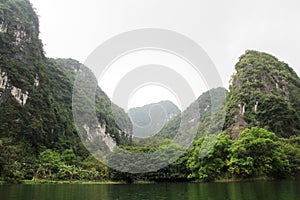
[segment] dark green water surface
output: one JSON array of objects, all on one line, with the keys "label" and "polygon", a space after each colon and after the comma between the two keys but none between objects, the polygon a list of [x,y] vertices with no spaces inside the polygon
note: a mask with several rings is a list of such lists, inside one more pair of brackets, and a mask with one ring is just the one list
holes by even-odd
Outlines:
[{"label": "dark green water surface", "polygon": [[139,185],[67,185],[11,185],[6,185],[0,186],[0,200],[15,200],[19,199],[26,200],[74,200],[141,200],[145,199],[162,200],[166,199],[179,200],[224,200],[228,199],[233,200],[273,200],[278,199],[287,200],[291,199],[300,200],[300,181],[260,181],[258,182],[222,183],[163,183]]}]

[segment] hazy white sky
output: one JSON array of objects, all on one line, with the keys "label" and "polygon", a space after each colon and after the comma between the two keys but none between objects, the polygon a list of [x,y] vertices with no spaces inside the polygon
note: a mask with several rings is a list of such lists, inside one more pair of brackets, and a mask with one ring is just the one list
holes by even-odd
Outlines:
[{"label": "hazy white sky", "polygon": [[[254,0],[250,1],[238,0],[229,0],[225,1],[215,0],[110,0],[30,0],[40,17],[41,38],[45,46],[45,50],[48,57],[74,58],[84,63],[85,59],[95,48],[108,39],[123,32],[141,28],[159,28],[172,30],[185,35],[198,43],[208,54],[215,64],[222,78],[224,86],[228,87],[229,80],[234,71],[234,65],[237,61],[239,56],[249,49],[264,51],[272,54],[286,62],[300,75],[300,2],[296,0]],[[136,106],[158,100],[159,96],[153,95],[153,99],[147,98],[146,102],[140,98],[131,104]],[[110,89],[103,88],[106,93],[110,94]],[[166,93],[166,98],[175,98]],[[146,91],[143,93],[148,93],[152,90]]]}]

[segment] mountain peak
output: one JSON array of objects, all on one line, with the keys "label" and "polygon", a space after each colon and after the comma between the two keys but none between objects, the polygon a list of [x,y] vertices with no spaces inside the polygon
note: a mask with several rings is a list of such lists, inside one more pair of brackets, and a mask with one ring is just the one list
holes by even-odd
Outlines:
[{"label": "mountain peak", "polygon": [[180,111],[178,107],[172,102],[168,100],[164,100],[157,103],[153,103],[145,105],[141,107],[138,107],[129,109],[129,115],[131,119],[133,126],[133,132],[135,136],[140,137],[145,137],[150,136],[157,133],[166,123],[173,119],[176,115],[180,114]]},{"label": "mountain peak", "polygon": [[291,135],[298,134],[299,130],[300,94],[300,80],[294,70],[285,63],[279,60],[275,57],[269,54],[252,50],[248,50],[245,54],[240,57],[238,62],[235,67],[236,72],[232,77],[232,82],[230,86],[230,92],[228,97],[227,120],[227,126],[231,131],[232,138],[237,138],[239,133],[245,128],[255,126],[266,127],[280,135],[286,137]]}]

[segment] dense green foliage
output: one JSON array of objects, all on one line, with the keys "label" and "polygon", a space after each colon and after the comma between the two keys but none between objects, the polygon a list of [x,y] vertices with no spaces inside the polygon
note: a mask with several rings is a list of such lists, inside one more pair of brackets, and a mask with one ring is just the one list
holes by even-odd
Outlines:
[{"label": "dense green foliage", "polygon": [[70,149],[65,150],[62,155],[57,152],[48,149],[40,153],[39,158],[39,164],[35,173],[34,176],[35,179],[47,179],[54,180],[52,179],[61,180],[102,180],[108,178],[107,172],[107,168],[100,163],[96,160],[89,158],[79,163],[74,152]]},{"label": "dense green foliage", "polygon": [[204,138],[200,138],[193,143],[192,154],[189,158],[187,164],[188,168],[193,172],[188,176],[191,179],[199,179],[207,181],[223,178],[226,173],[228,168],[227,165],[227,158],[229,154],[229,149],[232,143],[232,141],[227,134],[221,134],[219,138],[217,135],[211,135],[212,139],[207,141],[210,142],[216,140],[218,141],[214,144],[214,148],[208,151],[206,156],[201,156],[202,148],[206,146],[211,146],[205,142]]},{"label": "dense green foliage", "polygon": [[254,176],[258,177],[260,176],[283,177],[288,175],[290,171],[289,167],[289,162],[285,154],[284,149],[284,144],[279,141],[275,134],[264,129],[260,128],[254,128],[250,129],[246,129],[240,134],[240,138],[229,148],[231,153],[228,165],[229,165],[229,170],[233,175],[238,176],[246,177],[250,176]]},{"label": "dense green foliage", "polygon": [[240,138],[233,142],[225,132],[219,138],[212,151],[210,151],[206,157],[199,156],[199,152],[200,148],[203,143],[203,137],[194,142],[192,155],[188,161],[188,166],[192,171],[188,178],[199,179],[206,181],[232,178],[232,179],[255,178],[263,177],[278,178],[290,177],[292,175],[299,175],[299,164],[297,168],[297,163],[299,163],[299,155],[295,156],[296,153],[299,152],[299,137],[297,143],[293,138],[294,144],[290,145],[283,142],[272,132],[270,132],[262,128],[254,127],[250,129],[246,129],[240,134]]},{"label": "dense green foliage", "polygon": [[[110,170],[110,174],[112,179],[117,180],[124,180],[128,182],[133,182],[134,180],[153,181],[186,181],[189,173],[189,170],[186,165],[186,160],[187,162],[189,152],[186,152],[177,145],[172,143],[170,140],[164,140],[162,145],[157,147],[141,146],[125,146],[109,155],[108,160],[108,166],[117,166],[118,172],[117,170]],[[163,165],[161,169],[146,173],[139,173],[140,169],[136,166],[143,166],[144,169],[150,170]],[[168,159],[174,155],[182,155],[176,161],[170,164],[165,166],[165,163],[168,163]],[[136,154],[133,158],[129,152]],[[118,165],[122,162],[122,166]]]}]

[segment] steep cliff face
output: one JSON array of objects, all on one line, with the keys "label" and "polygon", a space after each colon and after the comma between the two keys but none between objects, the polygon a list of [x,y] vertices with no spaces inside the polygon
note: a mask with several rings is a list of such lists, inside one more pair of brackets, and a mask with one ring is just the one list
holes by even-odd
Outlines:
[{"label": "steep cliff face", "polygon": [[53,146],[57,147],[56,142],[58,141],[57,126],[57,120],[50,92],[47,75],[47,70],[45,64],[45,58],[43,52],[42,44],[38,37],[39,33],[39,29],[38,18],[35,13],[29,2],[24,0],[17,0],[13,1],[7,0],[1,0],[0,3],[0,67],[1,75],[0,104],[1,108],[0,123],[0,129],[1,137],[7,137],[14,138],[18,144],[22,140],[29,140],[32,145],[36,150],[42,146]]},{"label": "steep cliff face", "polygon": [[229,128],[233,139],[236,139],[241,131],[245,128],[254,126],[267,127],[280,136],[287,137],[295,134],[299,134],[300,123],[299,119],[300,109],[300,80],[296,73],[285,63],[280,61],[273,56],[265,53],[254,51],[248,51],[243,55],[241,56],[235,68],[236,72],[232,77],[232,81],[228,98],[226,128]]},{"label": "steep cliff face", "polygon": [[40,73],[41,79],[44,74],[44,57],[42,44],[38,37],[39,31],[39,26],[38,19],[33,10],[29,2],[24,0],[8,1],[10,0],[0,0],[0,7],[0,49],[1,52],[0,57],[1,71],[6,74],[8,80],[6,82],[6,89],[11,89],[11,87],[15,87],[23,91],[23,93],[33,93],[35,89],[34,85],[36,77]]},{"label": "steep cliff face", "polygon": [[[84,155],[87,153],[81,142],[74,124],[72,116],[72,94],[75,77],[80,70],[84,70],[91,75],[91,71],[75,60],[69,59],[49,59],[44,56],[43,47],[42,43],[39,38],[39,23],[38,18],[28,0],[0,0],[0,108],[1,112],[0,119],[0,137],[4,142],[6,146],[11,145],[4,141],[8,141],[12,144],[21,144],[26,146],[34,152],[37,153],[46,148],[54,149],[61,151],[67,148],[71,148],[79,155]],[[119,108],[115,108],[121,116],[125,118],[124,122],[125,130],[114,122],[111,107],[106,105],[111,105],[110,100],[98,86],[96,93],[95,104],[98,120],[95,124],[90,126],[96,127],[94,132],[95,136],[104,134],[103,138],[108,137],[106,150],[110,150],[114,145],[121,144],[129,144],[131,140],[131,126],[129,118],[123,110]],[[90,127],[89,132],[94,129]],[[90,97],[86,97],[88,102]]]},{"label": "steep cliff face", "polygon": [[[125,111],[114,104],[113,104],[104,92],[97,86],[95,93],[95,105],[91,105],[91,96],[84,96],[82,101],[85,105],[82,106],[83,110],[79,110],[85,113],[87,119],[91,118],[90,117],[86,109],[88,105],[95,108],[98,120],[91,124],[85,122],[81,124],[82,127],[86,132],[91,141],[97,138],[98,142],[102,142],[107,147],[104,147],[103,151],[112,150],[115,145],[122,144],[130,144],[132,135],[132,126],[129,118]],[[75,79],[78,74],[85,73],[89,80],[97,81],[92,72],[86,67],[77,61],[72,59],[48,59],[47,62],[50,88],[55,103],[58,108],[58,114],[63,117],[64,124],[67,126],[72,126],[72,130],[75,130],[74,126],[72,110],[72,98]],[[117,124],[115,118],[120,119]],[[83,90],[81,94],[85,94]]]}]

